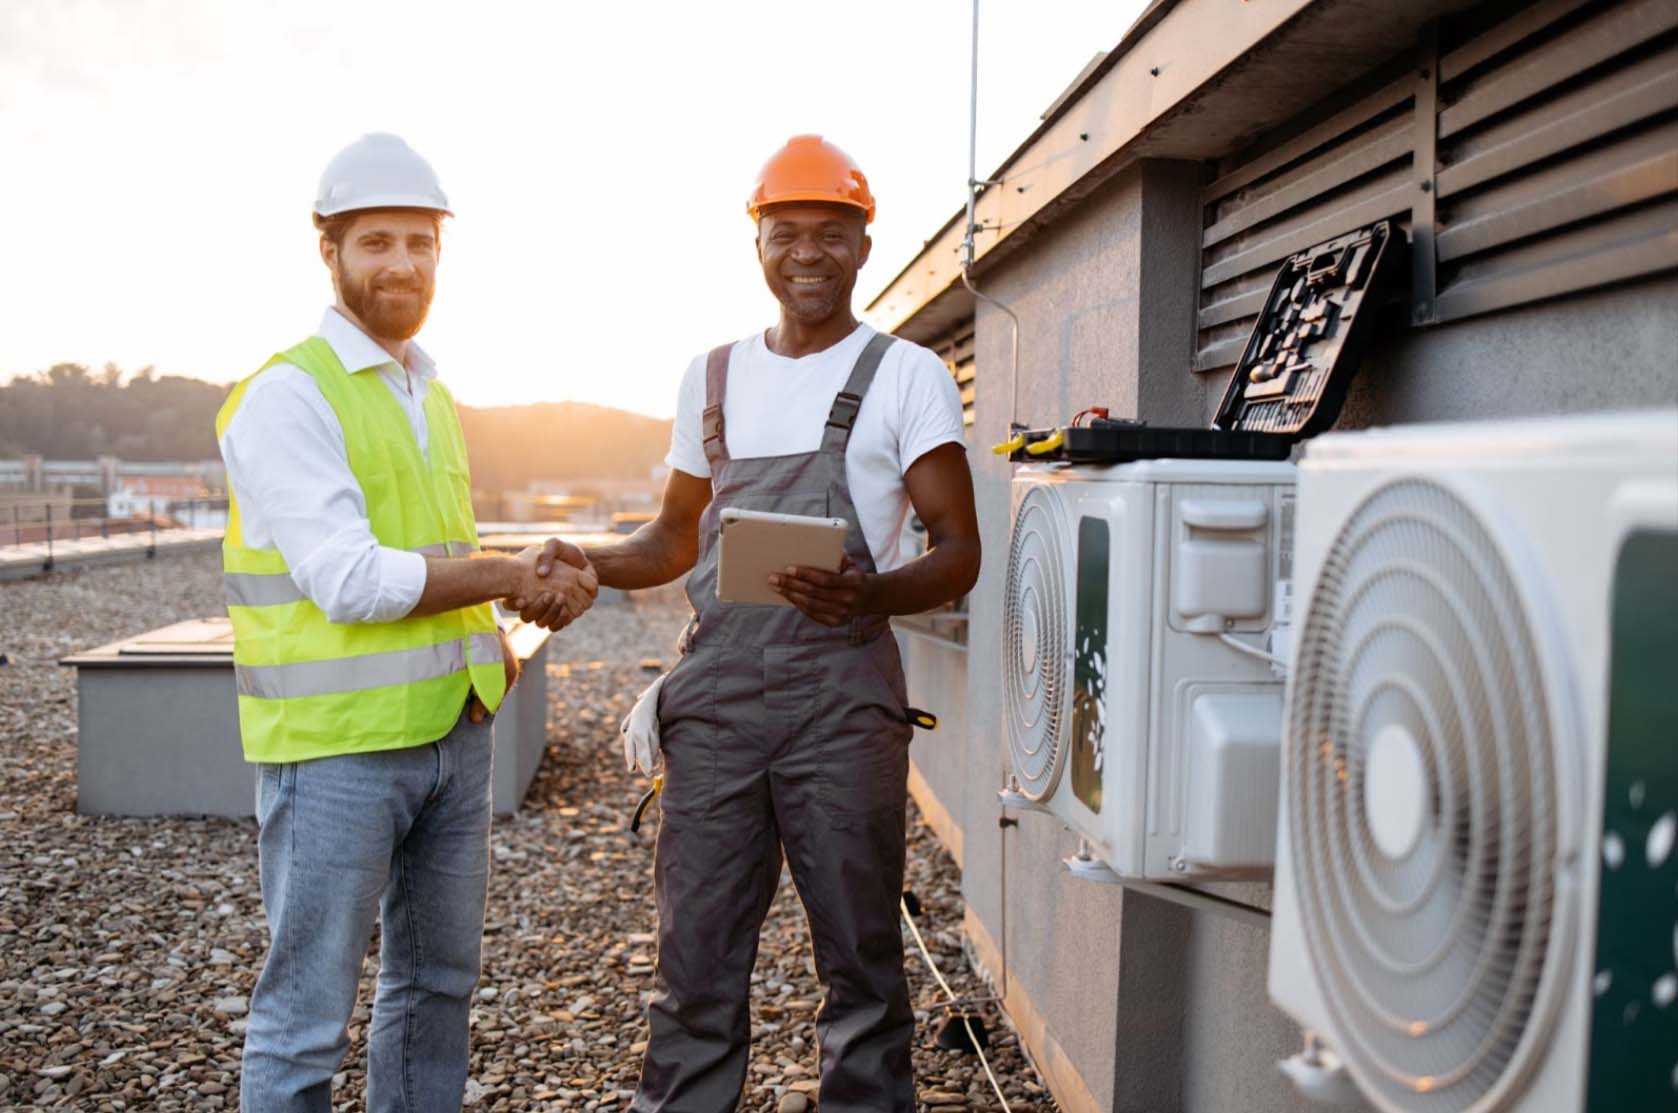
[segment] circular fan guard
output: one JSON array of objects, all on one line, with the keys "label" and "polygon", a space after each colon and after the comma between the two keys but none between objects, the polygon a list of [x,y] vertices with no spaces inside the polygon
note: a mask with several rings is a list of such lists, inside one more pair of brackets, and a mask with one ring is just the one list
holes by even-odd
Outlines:
[{"label": "circular fan guard", "polygon": [[[1547,1024],[1570,921],[1557,903],[1557,728],[1544,692],[1563,677],[1546,674],[1520,587],[1488,532],[1468,506],[1439,485],[1408,479],[1379,488],[1344,525],[1329,551],[1307,609],[1295,663],[1285,770],[1298,897],[1307,942],[1336,1028],[1335,1041],[1365,1088],[1387,1108],[1443,1113],[1489,1108],[1520,1083]],[[1376,767],[1409,775],[1367,777],[1372,750]]]},{"label": "circular fan guard", "polygon": [[1040,801],[1052,794],[1062,774],[1064,744],[1063,723],[1068,711],[1070,678],[1071,610],[1065,563],[1071,548],[1059,495],[1046,485],[1029,489],[1019,505],[1012,531],[1005,594],[1003,671],[1010,756],[1021,791],[1030,799]]}]

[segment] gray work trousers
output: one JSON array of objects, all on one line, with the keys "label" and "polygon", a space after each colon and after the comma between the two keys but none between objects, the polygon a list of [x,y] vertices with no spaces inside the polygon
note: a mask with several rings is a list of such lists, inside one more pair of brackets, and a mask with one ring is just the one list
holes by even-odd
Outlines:
[{"label": "gray work trousers", "polygon": [[666,770],[655,872],[660,924],[656,991],[651,1001],[649,1043],[634,1109],[646,1113],[725,1113],[736,1108],[746,1075],[750,1034],[749,989],[761,926],[778,885],[784,855],[810,923],[816,968],[826,994],[816,1020],[821,1072],[820,1100],[825,1113],[912,1113],[915,1107],[910,1058],[914,1021],[906,983],[898,907],[904,875],[908,727],[903,677],[895,640],[886,633],[859,645],[830,641],[790,645],[693,647],[668,677],[660,697],[660,718]]}]

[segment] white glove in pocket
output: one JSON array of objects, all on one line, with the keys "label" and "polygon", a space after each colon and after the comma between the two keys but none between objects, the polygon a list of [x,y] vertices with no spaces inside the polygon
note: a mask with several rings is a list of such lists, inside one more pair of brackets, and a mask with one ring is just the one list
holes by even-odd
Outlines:
[{"label": "white glove in pocket", "polygon": [[659,759],[660,743],[658,713],[658,696],[668,673],[656,678],[641,695],[620,726],[626,769],[651,775]]}]

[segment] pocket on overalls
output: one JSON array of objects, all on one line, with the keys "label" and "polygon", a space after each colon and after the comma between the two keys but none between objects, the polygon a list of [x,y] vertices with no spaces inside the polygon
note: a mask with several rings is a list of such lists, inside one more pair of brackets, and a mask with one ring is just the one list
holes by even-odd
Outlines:
[{"label": "pocket on overalls", "polygon": [[915,708],[909,707],[906,680],[893,635],[889,631],[873,641],[855,648],[854,652],[862,658],[868,676],[874,687],[872,702],[880,711],[887,725],[906,747],[912,739]]},{"label": "pocket on overalls", "polygon": [[910,732],[900,688],[872,662],[873,646],[833,648],[822,681],[822,731],[827,735],[823,749],[827,795],[834,822],[844,826],[894,814],[903,809],[907,775],[907,745]]},{"label": "pocket on overalls", "polygon": [[656,711],[659,727],[659,746],[663,763],[664,786],[660,795],[661,814],[698,817],[707,813],[714,795],[717,723],[715,703],[715,664],[712,656],[693,651],[681,657],[667,675],[658,694]]}]

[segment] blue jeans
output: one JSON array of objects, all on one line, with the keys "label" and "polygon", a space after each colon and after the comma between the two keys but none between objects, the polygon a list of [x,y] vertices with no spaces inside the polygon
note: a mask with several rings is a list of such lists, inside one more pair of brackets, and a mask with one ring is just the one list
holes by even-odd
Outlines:
[{"label": "blue jeans", "polygon": [[360,974],[376,917],[382,920],[380,967],[368,1036],[367,1107],[370,1113],[459,1110],[467,1077],[469,1008],[480,970],[480,948],[488,878],[491,813],[491,723],[472,724],[464,714],[447,736],[434,743],[405,749],[260,766],[258,788],[260,879],[272,945],[252,995],[242,1064],[241,1105],[245,1113],[329,1113],[331,1080],[349,1048],[348,1032]]}]

